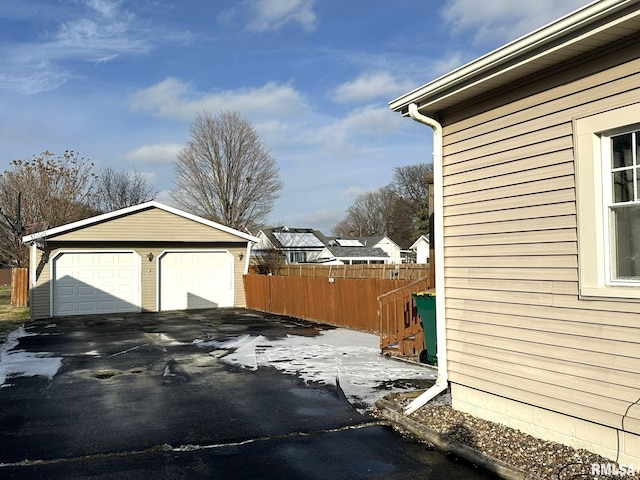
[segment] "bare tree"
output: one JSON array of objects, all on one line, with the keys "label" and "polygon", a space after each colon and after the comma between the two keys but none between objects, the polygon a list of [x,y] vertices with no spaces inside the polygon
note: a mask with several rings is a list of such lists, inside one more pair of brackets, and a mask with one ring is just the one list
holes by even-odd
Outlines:
[{"label": "bare tree", "polygon": [[389,185],[363,194],[357,197],[352,205],[348,208],[346,217],[333,228],[334,235],[341,236],[350,236],[387,235],[402,248],[407,248],[422,234],[428,234],[429,224],[428,185],[424,176],[432,171],[432,164],[418,164],[394,168],[393,180]]},{"label": "bare tree", "polygon": [[338,223],[333,229],[334,235],[341,236],[356,236],[389,235],[389,223],[390,213],[397,198],[393,190],[388,187],[381,187],[379,189],[367,192],[356,197],[355,201],[347,210],[347,214],[344,220]]},{"label": "bare tree", "polygon": [[390,186],[405,203],[407,213],[412,217],[413,232],[411,233],[415,241],[421,234],[428,234],[429,230],[429,195],[428,184],[425,177],[433,172],[433,164],[420,163],[419,164],[397,167],[394,170],[393,178]]},{"label": "bare tree", "polygon": [[174,166],[175,180],[173,198],[183,207],[196,214],[236,229],[251,229],[265,218],[271,210],[282,186],[275,160],[267,153],[259,136],[250,123],[235,112],[223,112],[214,118],[207,112],[197,114],[190,130],[190,140],[180,153]]},{"label": "bare tree", "polygon": [[92,205],[97,211],[104,212],[108,212],[139,204],[154,199],[156,194],[141,174],[135,171],[131,172],[122,170],[118,172],[111,167],[106,167],[101,170],[96,179],[95,192]]},{"label": "bare tree", "polygon": [[[90,207],[95,175],[91,172],[94,164],[81,157],[76,152],[68,150],[58,157],[47,151],[28,160],[12,160],[10,167],[0,177],[0,207],[3,216],[9,225],[4,225],[5,234],[0,239],[0,252],[6,260],[17,266],[28,266],[28,249],[21,243],[21,236],[47,228],[51,228],[88,217],[95,213]],[[22,199],[19,213],[17,199],[20,194]],[[20,223],[22,228],[6,228]]]}]

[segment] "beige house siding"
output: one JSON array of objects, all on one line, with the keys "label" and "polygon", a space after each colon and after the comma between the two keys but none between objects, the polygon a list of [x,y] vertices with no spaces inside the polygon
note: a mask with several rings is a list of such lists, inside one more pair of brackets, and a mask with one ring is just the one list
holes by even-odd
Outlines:
[{"label": "beige house siding", "polygon": [[443,127],[444,241],[448,367],[451,382],[461,386],[613,428],[623,429],[640,435],[640,407],[634,405],[640,395],[640,360],[637,346],[640,341],[640,301],[579,298],[573,119],[636,102],[640,96],[640,59],[640,43],[620,51],[609,50],[585,62],[547,73],[500,96],[496,95],[473,105],[460,105],[455,110],[439,112]]},{"label": "beige house siding", "polygon": [[105,222],[55,236],[56,241],[121,241],[124,237],[129,241],[147,241],[159,239],[166,241],[195,242],[210,241],[222,242],[237,241],[238,237],[231,234],[194,221],[164,210],[153,208],[133,214],[107,220]]}]

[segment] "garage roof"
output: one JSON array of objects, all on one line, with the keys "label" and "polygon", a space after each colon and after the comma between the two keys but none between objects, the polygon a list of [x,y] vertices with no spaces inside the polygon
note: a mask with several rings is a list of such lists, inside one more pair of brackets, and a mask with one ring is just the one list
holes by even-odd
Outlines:
[{"label": "garage roof", "polygon": [[246,233],[183,211],[156,201],[151,201],[78,221],[39,232],[23,237],[23,243],[27,243],[56,236],[68,232],[98,224],[106,221],[122,217],[146,210],[156,208],[168,212],[204,225],[230,234],[251,242],[257,242],[258,238]]}]

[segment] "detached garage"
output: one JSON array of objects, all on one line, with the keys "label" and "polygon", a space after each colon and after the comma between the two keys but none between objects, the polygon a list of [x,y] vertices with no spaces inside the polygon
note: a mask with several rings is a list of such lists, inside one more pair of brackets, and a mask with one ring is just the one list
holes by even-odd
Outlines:
[{"label": "detached garage", "polygon": [[23,242],[31,244],[30,275],[31,292],[30,301],[32,318],[43,318],[59,316],[246,306],[242,278],[247,271],[251,245],[257,241],[255,237],[163,204],[153,201],[47,230],[24,237]]}]

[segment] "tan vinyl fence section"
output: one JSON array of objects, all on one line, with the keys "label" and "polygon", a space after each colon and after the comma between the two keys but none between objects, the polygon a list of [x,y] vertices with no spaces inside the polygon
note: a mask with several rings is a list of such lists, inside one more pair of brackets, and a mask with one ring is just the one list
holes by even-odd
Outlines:
[{"label": "tan vinyl fence section", "polygon": [[353,265],[333,265],[311,264],[301,264],[285,265],[279,266],[273,275],[284,276],[311,277],[314,278],[322,277],[327,278],[331,277],[336,278],[363,278],[397,280],[415,280],[428,275],[430,268],[428,264],[409,264]]},{"label": "tan vinyl fence section", "polygon": [[300,318],[371,333],[379,333],[380,323],[378,312],[378,297],[383,294],[412,282],[405,280],[375,279],[350,279],[331,277],[311,277],[247,274],[244,279],[247,307],[252,309]]}]

